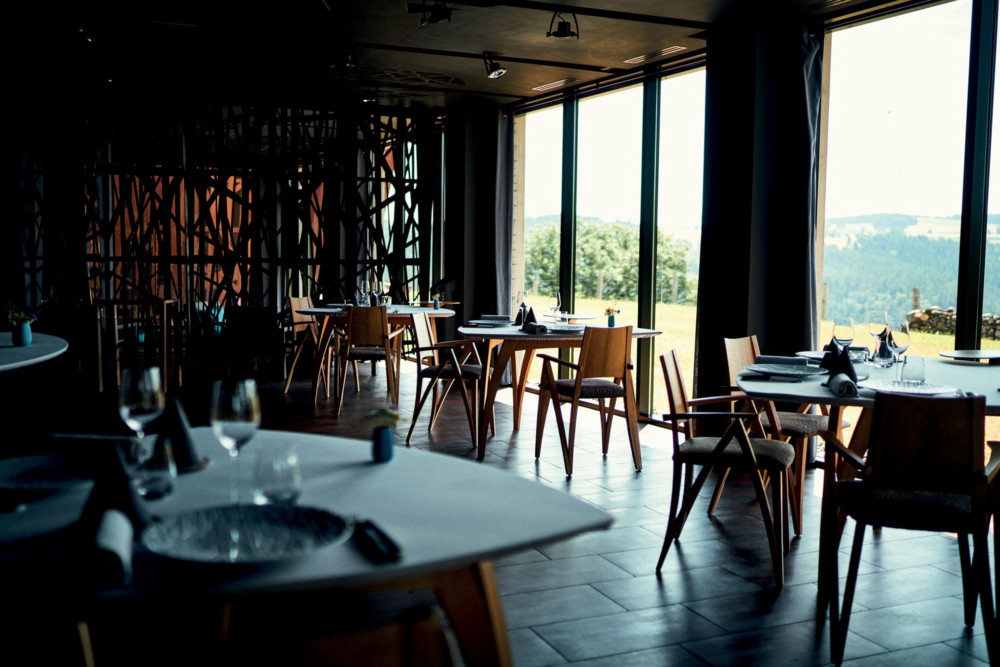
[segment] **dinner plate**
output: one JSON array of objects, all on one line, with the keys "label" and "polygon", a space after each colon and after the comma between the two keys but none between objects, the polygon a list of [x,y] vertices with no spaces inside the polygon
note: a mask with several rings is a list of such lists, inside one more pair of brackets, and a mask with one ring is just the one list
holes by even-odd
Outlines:
[{"label": "dinner plate", "polygon": [[743,368],[745,371],[749,371],[769,376],[775,376],[799,378],[826,373],[827,370],[813,366],[805,365],[783,364],[771,364],[764,363],[760,364],[749,364]]},{"label": "dinner plate", "polygon": [[900,380],[868,380],[860,383],[860,386],[880,392],[900,394],[925,395],[955,394],[959,391],[956,387],[932,383]]},{"label": "dinner plate", "polygon": [[825,350],[811,350],[809,351],[801,351],[796,353],[796,357],[797,356],[803,357],[809,360],[816,361],[822,361],[825,356],[826,352]]},{"label": "dinner plate", "polygon": [[550,333],[582,333],[585,329],[585,325],[563,325],[555,324],[548,327]]},{"label": "dinner plate", "polygon": [[476,319],[478,320],[470,320],[469,324],[479,327],[488,328],[496,328],[510,326],[510,320]]},{"label": "dinner plate", "polygon": [[13,489],[63,489],[80,487],[92,483],[93,479],[80,463],[64,456],[52,455],[36,455],[0,460],[0,488]]},{"label": "dinner plate", "polygon": [[[173,559],[201,563],[232,563],[241,564],[273,562],[299,557],[319,549],[345,541],[354,529],[351,521],[322,509],[296,506],[262,505],[228,505],[183,513],[149,525],[142,534],[141,543],[153,553]],[[234,548],[233,536],[238,529],[239,545]]]}]

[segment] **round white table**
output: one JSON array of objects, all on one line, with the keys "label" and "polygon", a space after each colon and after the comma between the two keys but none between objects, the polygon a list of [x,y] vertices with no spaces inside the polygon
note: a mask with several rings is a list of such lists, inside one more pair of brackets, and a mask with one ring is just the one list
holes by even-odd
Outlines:
[{"label": "round white table", "polygon": [[11,332],[0,332],[0,372],[12,370],[40,363],[56,357],[68,350],[68,344],[66,340],[50,335],[33,332],[31,345],[25,346],[13,346]]}]

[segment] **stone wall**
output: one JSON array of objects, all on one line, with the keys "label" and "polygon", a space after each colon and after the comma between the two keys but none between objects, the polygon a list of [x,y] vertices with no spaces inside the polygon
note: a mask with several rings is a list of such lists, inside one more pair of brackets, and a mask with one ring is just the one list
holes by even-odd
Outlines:
[{"label": "stone wall", "polygon": [[[935,306],[926,309],[910,311],[907,315],[907,320],[910,324],[911,330],[953,335],[955,331],[955,308],[942,309]],[[983,313],[982,336],[987,339],[1000,340],[1000,315],[995,315]]]}]

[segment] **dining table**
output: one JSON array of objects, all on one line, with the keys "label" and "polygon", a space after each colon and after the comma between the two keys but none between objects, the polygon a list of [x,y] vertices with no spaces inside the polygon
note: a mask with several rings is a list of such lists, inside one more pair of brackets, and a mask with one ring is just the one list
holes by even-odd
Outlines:
[{"label": "dining table", "polygon": [[[972,361],[941,357],[943,358],[922,358],[926,377],[923,382],[902,382],[897,380],[898,364],[882,367],[858,363],[853,364],[858,376],[857,395],[841,395],[828,388],[829,374],[824,372],[809,374],[793,371],[788,375],[776,374],[768,375],[746,370],[737,377],[737,387],[751,398],[799,404],[829,405],[829,432],[837,433],[846,407],[858,407],[862,409],[849,443],[843,443],[860,458],[866,454],[876,393],[880,391],[940,396],[973,394],[986,397],[986,415],[1000,416],[1000,366]],[[838,467],[837,480],[848,481],[857,475],[854,467],[842,465]],[[835,512],[829,505],[825,485],[822,514],[825,518]],[[838,527],[837,540],[844,525],[844,517],[842,513],[838,520],[823,519]],[[828,594],[820,577],[819,597],[822,601]],[[823,573],[825,565],[822,560],[825,551],[821,546],[819,571]],[[820,540],[826,539],[821,529]]]},{"label": "dining table", "polygon": [[[477,459],[481,461],[485,458],[486,438],[496,398],[505,369],[509,366],[512,374],[513,404],[513,428],[517,431],[520,427],[523,400],[531,363],[537,351],[541,349],[568,349],[581,347],[585,328],[581,325],[549,325],[544,333],[527,333],[518,326],[508,325],[504,326],[466,326],[458,328],[458,334],[467,339],[480,339],[484,341],[485,353],[479,354],[482,362],[479,420],[478,448]],[[650,338],[660,335],[660,331],[633,327],[632,334],[634,339]],[[495,362],[491,364],[492,350],[499,347]],[[525,352],[519,365],[516,352]]]},{"label": "dining table", "polygon": [[[611,526],[612,515],[567,493],[505,472],[447,455],[396,446],[389,462],[374,461],[372,441],[260,429],[239,456],[252,461],[259,452],[274,447],[295,447],[301,469],[301,494],[294,509],[301,514],[335,517],[344,535],[303,548],[294,541],[273,543],[263,558],[242,560],[232,555],[226,510],[230,509],[229,482],[233,463],[208,426],[189,430],[196,451],[210,463],[195,472],[177,476],[172,493],[159,500],[137,500],[153,520],[119,556],[130,565],[131,579],[108,584],[64,603],[86,609],[88,605],[126,604],[166,598],[224,600],[234,605],[263,596],[290,596],[303,591],[432,590],[454,633],[467,665],[510,665],[511,659],[492,561],[519,551]],[[0,511],[0,535],[28,540],[34,532],[53,531],[80,516],[92,486],[74,485],[61,494],[26,501],[17,511]],[[362,521],[376,526],[398,546],[398,560],[373,559],[357,540]],[[15,579],[20,575],[4,554],[13,548],[9,540],[0,539],[0,580]],[[251,498],[252,466],[240,465],[241,498]],[[0,490],[4,489],[10,463],[0,462]],[[208,527],[190,522],[206,515],[214,517]],[[316,521],[296,525],[298,531],[309,531]]]},{"label": "dining table", "polygon": [[11,332],[0,332],[0,372],[13,370],[41,363],[54,358],[64,353],[68,348],[68,342],[60,337],[34,332],[32,336],[32,344],[25,346],[14,346]]},{"label": "dining table", "polygon": [[[320,328],[318,336],[317,351],[312,383],[313,405],[318,402],[322,374],[328,370],[323,362],[332,343],[335,361],[339,352],[339,337],[333,336],[337,326],[346,325],[348,308],[353,306],[344,302],[343,304],[329,304],[325,306],[300,309],[296,312],[314,317],[320,320]],[[412,325],[413,314],[426,313],[431,319],[454,317],[455,311],[450,309],[407,305],[387,305],[387,319],[392,330]],[[330,398],[329,387],[330,383],[326,383],[326,398]]]}]

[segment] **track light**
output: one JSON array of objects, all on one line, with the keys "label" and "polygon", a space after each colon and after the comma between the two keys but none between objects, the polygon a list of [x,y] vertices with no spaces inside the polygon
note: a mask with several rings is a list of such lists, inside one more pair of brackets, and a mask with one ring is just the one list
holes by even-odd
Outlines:
[{"label": "track light", "polygon": [[439,2],[431,6],[422,14],[421,25],[434,24],[440,23],[446,21],[450,22],[452,10],[443,2]]},{"label": "track light", "polygon": [[497,79],[503,76],[507,73],[507,69],[497,62],[490,59],[490,54],[484,53],[483,57],[488,79]]},{"label": "track light", "polygon": [[[566,20],[560,12],[554,12],[550,24],[549,29],[546,34],[547,37],[554,37],[564,39],[576,37],[579,40],[579,25],[575,13],[570,14],[573,18],[573,24]],[[576,31],[572,30],[575,23]],[[553,31],[553,25],[556,25],[556,29]],[[557,16],[560,20],[556,23]]]}]

